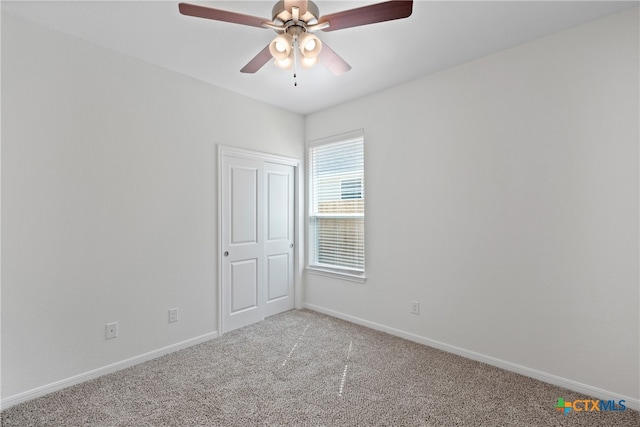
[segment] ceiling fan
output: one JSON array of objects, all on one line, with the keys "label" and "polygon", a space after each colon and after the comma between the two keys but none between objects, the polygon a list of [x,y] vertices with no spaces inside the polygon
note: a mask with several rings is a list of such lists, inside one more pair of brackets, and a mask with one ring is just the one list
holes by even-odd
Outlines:
[{"label": "ceiling fan", "polygon": [[278,35],[239,71],[246,73],[255,73],[273,58],[277,66],[286,70],[294,69],[294,80],[299,55],[300,63],[304,69],[310,67],[321,61],[334,75],[340,75],[350,70],[351,66],[313,33],[317,31],[332,31],[409,17],[412,12],[413,1],[401,0],[392,0],[321,16],[315,3],[307,0],[280,0],[272,8],[272,20],[225,10],[185,3],[179,3],[179,12],[184,15],[275,30]]}]

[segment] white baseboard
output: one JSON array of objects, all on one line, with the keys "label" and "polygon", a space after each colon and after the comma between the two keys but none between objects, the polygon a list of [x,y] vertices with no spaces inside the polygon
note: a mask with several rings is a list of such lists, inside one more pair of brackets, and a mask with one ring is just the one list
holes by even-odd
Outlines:
[{"label": "white baseboard", "polygon": [[640,399],[636,399],[551,374],[478,353],[397,329],[322,307],[306,303],[303,306],[308,309],[380,331],[441,350],[516,373],[577,392],[603,400],[624,400],[627,407],[636,410],[640,410]]},{"label": "white baseboard", "polygon": [[218,337],[218,332],[215,331],[155,350],[90,371],[24,392],[4,398],[0,402],[0,408],[5,409],[20,403],[28,401],[71,386],[145,362],[173,352],[181,350],[192,346]]}]

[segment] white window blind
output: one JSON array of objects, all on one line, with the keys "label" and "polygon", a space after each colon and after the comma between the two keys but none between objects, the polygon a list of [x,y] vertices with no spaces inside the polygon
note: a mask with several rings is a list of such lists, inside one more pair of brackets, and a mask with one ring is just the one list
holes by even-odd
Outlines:
[{"label": "white window blind", "polygon": [[364,274],[365,261],[364,246],[364,143],[362,130],[345,135],[330,138],[310,144],[309,151],[309,203],[309,266],[354,274]]}]

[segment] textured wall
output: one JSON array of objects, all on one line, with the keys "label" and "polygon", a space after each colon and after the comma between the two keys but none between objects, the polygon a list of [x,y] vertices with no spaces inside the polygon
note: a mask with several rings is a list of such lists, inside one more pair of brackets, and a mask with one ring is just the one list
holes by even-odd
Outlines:
[{"label": "textured wall", "polygon": [[[4,13],[2,17],[2,397],[6,398],[168,346],[217,331],[217,143],[301,158],[304,154],[302,117],[23,21]],[[105,341],[105,323],[118,321],[119,338]],[[180,322],[169,324],[167,318],[169,307],[179,307]]]},{"label": "textured wall", "polygon": [[[366,238],[367,283],[361,284],[306,273],[305,304],[321,310],[484,358],[579,386],[638,399],[639,368],[638,185],[639,79],[638,8],[518,46],[306,117],[306,141],[365,128]],[[410,300],[421,302],[421,315],[412,315]]]}]

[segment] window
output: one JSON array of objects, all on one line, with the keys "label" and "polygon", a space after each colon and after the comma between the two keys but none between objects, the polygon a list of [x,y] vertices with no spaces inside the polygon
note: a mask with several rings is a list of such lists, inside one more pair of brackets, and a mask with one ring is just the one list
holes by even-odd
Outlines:
[{"label": "window", "polygon": [[309,147],[309,268],[345,274],[357,277],[364,277],[365,265],[364,240],[364,143],[362,130],[312,142]]}]

